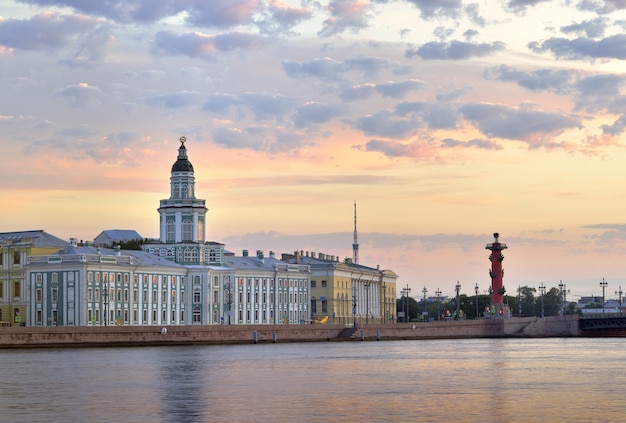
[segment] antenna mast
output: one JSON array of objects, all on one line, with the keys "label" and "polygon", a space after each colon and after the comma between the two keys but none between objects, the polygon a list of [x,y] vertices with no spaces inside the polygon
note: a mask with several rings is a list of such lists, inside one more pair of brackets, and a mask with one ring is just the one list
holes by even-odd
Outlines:
[{"label": "antenna mast", "polygon": [[358,249],[359,245],[358,244],[357,223],[357,209],[356,200],[354,203],[354,229],[353,246],[352,244],[353,250],[353,263],[358,264]]}]

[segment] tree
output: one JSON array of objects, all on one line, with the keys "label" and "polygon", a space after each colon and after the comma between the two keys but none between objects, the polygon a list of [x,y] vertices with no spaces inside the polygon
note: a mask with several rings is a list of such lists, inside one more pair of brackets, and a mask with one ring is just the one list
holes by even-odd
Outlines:
[{"label": "tree", "polygon": [[397,316],[402,312],[406,311],[407,306],[408,308],[408,315],[404,318],[399,318],[398,321],[409,322],[407,321],[417,320],[418,306],[417,302],[414,298],[410,297],[403,296],[396,300],[396,314]]},{"label": "tree", "polygon": [[519,295],[521,307],[521,314],[528,316],[538,316],[535,298],[536,289],[526,286],[522,286],[524,287],[519,288]]},{"label": "tree", "polygon": [[119,243],[120,249],[125,250],[142,250],[142,245],[144,244],[144,240],[142,239],[134,239],[132,240],[124,241],[120,241]]},{"label": "tree", "polygon": [[544,296],[544,316],[555,316],[560,314],[561,310],[561,294],[559,289],[553,286]]}]

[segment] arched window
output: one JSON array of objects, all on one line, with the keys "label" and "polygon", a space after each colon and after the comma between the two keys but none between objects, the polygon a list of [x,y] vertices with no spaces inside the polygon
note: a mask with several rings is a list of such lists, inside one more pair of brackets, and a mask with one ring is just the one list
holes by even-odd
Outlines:
[{"label": "arched window", "polygon": [[172,197],[173,198],[178,198],[180,197],[179,190],[179,186],[178,184],[174,184],[172,190],[173,188]]},{"label": "arched window", "polygon": [[184,199],[187,199],[188,197],[188,186],[184,184],[182,186],[182,196],[180,196]]}]

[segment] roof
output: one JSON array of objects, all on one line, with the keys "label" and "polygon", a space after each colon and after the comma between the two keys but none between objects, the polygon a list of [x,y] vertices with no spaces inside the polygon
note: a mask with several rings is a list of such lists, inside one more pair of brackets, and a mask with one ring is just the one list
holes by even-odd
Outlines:
[{"label": "roof", "polygon": [[[132,256],[134,259],[134,264],[141,266],[157,266],[179,268],[186,268],[186,266],[181,265],[169,260],[150,253],[138,250],[120,250],[119,255],[124,256]],[[98,254],[104,256],[115,256],[119,254],[113,249],[104,248],[89,246],[69,246],[52,255],[94,255]]]},{"label": "roof", "polygon": [[0,233],[0,242],[19,242],[19,240],[32,239],[33,246],[40,247],[64,247],[70,244],[69,242],[48,233],[43,230],[32,230],[28,231],[6,232]]},{"label": "roof", "polygon": [[225,256],[223,260],[224,267],[225,266],[239,270],[273,270],[276,263],[285,263],[275,258],[266,258],[260,259],[255,256],[242,257],[232,256]]},{"label": "roof", "polygon": [[95,240],[103,236],[107,237],[114,241],[128,241],[138,239],[143,239],[141,235],[134,230],[126,230],[115,229],[111,230],[105,230],[100,233],[94,240]]}]

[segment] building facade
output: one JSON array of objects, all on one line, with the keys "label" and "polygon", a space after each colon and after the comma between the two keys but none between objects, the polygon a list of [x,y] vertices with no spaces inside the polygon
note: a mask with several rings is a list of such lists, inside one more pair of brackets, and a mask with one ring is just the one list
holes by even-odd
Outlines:
[{"label": "building facade", "polygon": [[28,306],[28,300],[25,265],[28,257],[34,255],[49,254],[57,251],[67,246],[68,242],[49,234],[42,230],[31,230],[33,231],[10,232],[0,233],[0,326],[16,326],[25,325]]},{"label": "building facade", "polygon": [[[160,238],[144,242],[141,251],[104,248],[97,245],[80,245],[74,240],[49,250],[19,250],[26,263],[24,280],[25,292],[11,299],[22,301],[18,314],[26,316],[24,324],[34,326],[181,325],[234,324],[301,324],[316,319],[337,323],[391,322],[394,318],[397,275],[391,271],[375,269],[347,261],[340,262],[334,258],[297,253],[280,261],[271,251],[268,257],[260,249],[252,256],[245,249],[239,257],[227,251],[224,244],[206,240],[206,201],[196,197],[194,168],[188,158],[185,138],[181,137],[177,157],[170,174],[170,198],[161,201],[158,209]],[[113,241],[115,237],[104,231],[101,239]]]},{"label": "building facade", "polygon": [[339,324],[386,323],[395,321],[396,295],[396,284],[397,276],[392,270],[381,270],[354,263],[351,259],[346,259],[342,262],[335,256],[305,251],[298,251],[291,255],[282,255],[284,260],[290,263],[305,264],[310,266],[311,272],[310,292],[311,298],[310,306],[312,319],[317,322],[327,322]]}]

